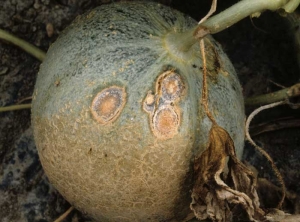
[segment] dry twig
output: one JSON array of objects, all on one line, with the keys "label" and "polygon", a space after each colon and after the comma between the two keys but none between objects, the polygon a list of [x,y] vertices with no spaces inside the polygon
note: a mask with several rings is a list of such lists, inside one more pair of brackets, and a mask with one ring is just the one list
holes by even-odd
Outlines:
[{"label": "dry twig", "polygon": [[268,109],[281,105],[286,104],[286,102],[285,101],[282,101],[278,102],[270,104],[260,107],[252,112],[249,116],[246,122],[245,129],[246,134],[246,138],[258,151],[264,155],[271,164],[273,170],[278,179],[279,182],[281,186],[282,192],[282,197],[279,203],[278,204],[277,208],[281,209],[285,196],[286,188],[282,177],[280,173],[280,172],[272,159],[269,154],[255,143],[252,139],[249,132],[249,127],[252,120],[258,113],[266,109]]},{"label": "dry twig", "polygon": [[69,209],[58,218],[53,222],[62,222],[70,213],[74,208],[72,205]]}]

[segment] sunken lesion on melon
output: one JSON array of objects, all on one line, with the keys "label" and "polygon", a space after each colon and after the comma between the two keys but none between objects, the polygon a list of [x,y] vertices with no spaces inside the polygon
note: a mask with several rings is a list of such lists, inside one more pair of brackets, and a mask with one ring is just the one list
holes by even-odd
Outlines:
[{"label": "sunken lesion on melon", "polygon": [[91,112],[93,117],[98,123],[102,124],[106,124],[111,123],[117,119],[120,114],[126,103],[126,93],[125,88],[124,88],[117,86],[111,86],[109,87],[104,89],[95,96],[92,102],[91,107]]},{"label": "sunken lesion on melon", "polygon": [[176,134],[177,134],[180,123],[180,111],[177,107],[173,107],[169,105],[165,105],[167,106],[160,107],[160,109],[155,112],[152,119],[152,129],[154,134],[159,138],[164,139],[171,138]]},{"label": "sunken lesion on melon", "polygon": [[148,92],[143,102],[143,108],[149,115],[149,119],[151,130],[156,137],[160,139],[169,139],[174,137],[178,132],[180,126],[181,120],[181,112],[180,108],[177,104],[185,93],[185,89],[186,87],[180,75],[173,69],[166,71],[159,75],[156,82],[155,87],[155,92],[149,91]]},{"label": "sunken lesion on melon", "polygon": [[157,81],[156,85],[156,89],[164,100],[175,103],[174,102],[178,101],[183,94],[185,89],[183,82],[181,78],[175,71],[171,70],[166,72],[161,75]]}]

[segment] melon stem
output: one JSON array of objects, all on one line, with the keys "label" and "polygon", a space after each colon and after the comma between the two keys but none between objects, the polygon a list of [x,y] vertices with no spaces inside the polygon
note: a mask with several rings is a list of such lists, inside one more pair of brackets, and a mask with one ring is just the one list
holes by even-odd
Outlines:
[{"label": "melon stem", "polygon": [[219,32],[233,25],[248,16],[257,17],[264,11],[267,10],[275,11],[276,10],[282,10],[287,13],[291,13],[296,9],[300,2],[300,0],[244,0],[237,3],[220,13],[208,19],[204,22],[182,33],[172,33],[173,37],[173,44],[177,45],[179,51],[186,52],[197,42],[208,34],[214,34]]}]

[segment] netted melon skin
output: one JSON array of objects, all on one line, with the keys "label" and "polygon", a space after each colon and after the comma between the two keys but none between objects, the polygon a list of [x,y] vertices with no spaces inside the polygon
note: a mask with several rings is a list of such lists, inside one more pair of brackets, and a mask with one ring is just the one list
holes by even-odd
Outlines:
[{"label": "netted melon skin", "polygon": [[[166,39],[174,32],[184,31],[196,24],[192,19],[178,12],[157,3],[121,3],[102,6],[77,18],[60,36],[58,40],[51,46],[44,61],[41,66],[34,92],[32,108],[32,122],[35,140],[43,167],[50,181],[71,204],[97,221],[182,221],[189,210],[190,194],[193,177],[192,166],[194,158],[206,148],[208,132],[211,124],[204,113],[201,104],[202,74],[202,62],[199,48],[196,44],[189,52],[182,57],[172,53]],[[209,69],[209,97],[210,107],[219,125],[225,128],[233,138],[238,156],[242,155],[244,135],[244,110],[241,89],[234,70],[227,57],[212,38],[206,38],[207,56],[210,62]],[[92,112],[93,103],[95,96],[111,87],[116,87],[124,92],[124,103],[114,118],[107,121],[97,119]],[[182,90],[177,98],[169,103],[161,100],[160,84],[165,72],[174,72],[181,81]],[[156,130],[153,118],[158,109],[165,106],[175,110],[176,124],[166,125],[174,128],[171,134],[162,134]],[[155,97],[154,109],[145,107],[150,90]]]}]

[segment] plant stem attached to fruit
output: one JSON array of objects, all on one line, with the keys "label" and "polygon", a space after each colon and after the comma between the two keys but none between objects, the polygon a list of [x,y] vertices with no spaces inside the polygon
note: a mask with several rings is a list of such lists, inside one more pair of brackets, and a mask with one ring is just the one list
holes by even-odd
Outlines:
[{"label": "plant stem attached to fruit", "polygon": [[285,11],[286,13],[290,13],[294,11],[300,3],[300,0],[244,0],[235,4],[229,8],[218,14],[208,19],[204,22],[190,29],[183,33],[176,33],[173,35],[178,35],[178,49],[183,51],[187,51],[200,39],[204,37],[208,34],[214,34],[219,32],[233,25],[246,17],[253,15],[257,16],[264,11],[267,10],[275,11],[281,9]]}]

